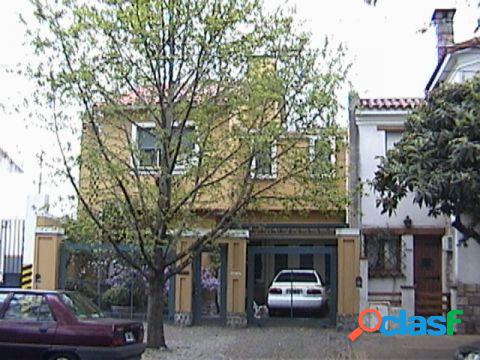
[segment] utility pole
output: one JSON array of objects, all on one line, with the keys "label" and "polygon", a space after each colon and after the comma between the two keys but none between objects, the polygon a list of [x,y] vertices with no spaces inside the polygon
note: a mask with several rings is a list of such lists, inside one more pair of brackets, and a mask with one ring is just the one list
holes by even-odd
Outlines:
[{"label": "utility pole", "polygon": [[38,194],[41,195],[42,179],[43,161],[45,153],[44,150],[42,150],[39,155],[39,168],[40,166],[39,175],[38,190]]}]

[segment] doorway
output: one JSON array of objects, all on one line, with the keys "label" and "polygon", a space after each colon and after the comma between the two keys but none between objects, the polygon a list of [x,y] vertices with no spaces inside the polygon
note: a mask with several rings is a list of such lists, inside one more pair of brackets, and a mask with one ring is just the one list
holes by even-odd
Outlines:
[{"label": "doorway", "polygon": [[[324,327],[334,325],[336,320],[337,294],[337,246],[327,246],[305,245],[303,246],[248,246],[247,277],[247,318],[249,323],[267,323],[267,325],[307,325],[317,327]],[[309,287],[308,280],[297,280],[299,276],[316,278],[322,283],[323,287],[320,294],[326,300],[321,308],[305,309],[299,306],[299,301],[304,301],[314,299],[316,295],[308,289],[302,289]],[[281,294],[275,293],[279,299],[290,296],[290,306],[287,310],[282,306],[281,310],[272,308],[272,304],[268,305],[268,299],[275,289],[278,293],[277,287],[282,288]],[[283,272],[291,272],[285,276],[290,277],[290,281],[286,289],[282,289],[285,284],[281,284],[281,277]],[[267,314],[264,318],[257,316],[262,307]]]},{"label": "doorway", "polygon": [[196,325],[209,323],[222,325],[226,323],[227,274],[227,245],[223,244],[204,249],[195,259],[193,263],[193,323]]},{"label": "doorway", "polygon": [[442,315],[442,284],[441,237],[434,235],[416,235],[414,239],[414,270],[415,292],[415,314],[421,316],[425,316]]}]

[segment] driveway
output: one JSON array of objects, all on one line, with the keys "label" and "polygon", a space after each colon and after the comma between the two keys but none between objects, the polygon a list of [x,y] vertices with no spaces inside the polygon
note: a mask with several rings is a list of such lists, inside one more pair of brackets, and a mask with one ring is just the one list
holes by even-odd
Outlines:
[{"label": "driveway", "polygon": [[346,338],[347,333],[341,333],[331,329],[325,329],[301,327],[249,327],[245,329],[233,329],[210,326],[202,326],[186,328],[166,325],[166,338],[169,351],[147,351],[144,355],[143,360],[163,359],[452,359],[452,354],[457,346],[477,340],[480,340],[480,336],[408,337],[386,337],[376,334],[364,334],[352,345]]}]

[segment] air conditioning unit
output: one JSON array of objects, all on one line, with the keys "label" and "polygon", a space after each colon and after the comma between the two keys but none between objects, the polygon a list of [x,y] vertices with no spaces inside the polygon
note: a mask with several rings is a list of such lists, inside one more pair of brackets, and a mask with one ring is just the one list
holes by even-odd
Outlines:
[{"label": "air conditioning unit", "polygon": [[442,237],[442,249],[445,251],[449,251],[449,252],[453,251],[454,242],[453,237],[452,235],[446,235]]}]

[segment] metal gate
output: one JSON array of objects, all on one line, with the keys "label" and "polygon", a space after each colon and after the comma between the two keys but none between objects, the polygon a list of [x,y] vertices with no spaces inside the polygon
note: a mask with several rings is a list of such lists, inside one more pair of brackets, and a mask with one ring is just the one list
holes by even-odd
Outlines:
[{"label": "metal gate", "polygon": [[[193,262],[193,292],[192,296],[193,304],[193,321],[195,325],[208,323],[219,324],[226,324],[226,316],[227,308],[226,304],[227,298],[227,246],[222,244],[217,247],[207,248],[203,250],[195,258]],[[217,257],[217,261],[211,262],[211,257]]]},{"label": "metal gate", "polygon": [[248,251],[247,293],[247,318],[249,323],[255,323],[259,321],[254,316],[254,287],[256,259],[256,255],[260,254],[269,255],[323,255],[329,260],[325,262],[326,272],[326,278],[329,292],[328,307],[329,307],[327,316],[323,318],[293,318],[293,315],[286,319],[277,319],[269,318],[268,324],[278,323],[291,325],[296,323],[322,327],[332,326],[336,323],[337,295],[337,248],[334,246],[249,246]]},{"label": "metal gate", "polygon": [[1,251],[0,258],[0,268],[2,272],[1,281],[1,287],[20,287],[23,261],[24,245],[24,241],[25,221],[21,219],[13,219],[11,220],[1,220],[0,227],[0,247]]},{"label": "metal gate", "polygon": [[[99,243],[77,243],[69,241],[64,241],[60,248],[58,288],[62,289],[78,291],[94,301],[103,311],[113,317],[146,320],[147,291],[146,284],[138,272],[126,265],[115,251],[111,245]],[[175,281],[172,276],[166,289],[168,293],[167,304],[164,315],[166,320],[173,320]],[[119,245],[120,250],[133,254],[140,251],[137,247],[130,245]]]}]

